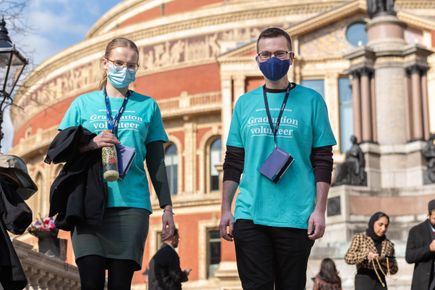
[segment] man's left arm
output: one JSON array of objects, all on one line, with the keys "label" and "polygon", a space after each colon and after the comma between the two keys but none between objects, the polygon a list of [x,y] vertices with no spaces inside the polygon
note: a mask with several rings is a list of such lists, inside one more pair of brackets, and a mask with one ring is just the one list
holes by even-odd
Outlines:
[{"label": "man's left arm", "polygon": [[315,208],[309,219],[308,226],[308,236],[311,240],[315,240],[322,237],[325,231],[325,216],[327,203],[327,199],[328,193],[330,186],[330,184],[325,182],[316,182],[316,203]]},{"label": "man's left arm", "polygon": [[315,208],[308,221],[308,236],[310,239],[315,240],[322,237],[325,231],[325,218],[327,202],[327,199],[331,181],[331,176],[333,165],[332,150],[332,146],[323,146],[325,147],[313,148],[311,154],[311,161],[314,173],[316,184],[316,203]]}]

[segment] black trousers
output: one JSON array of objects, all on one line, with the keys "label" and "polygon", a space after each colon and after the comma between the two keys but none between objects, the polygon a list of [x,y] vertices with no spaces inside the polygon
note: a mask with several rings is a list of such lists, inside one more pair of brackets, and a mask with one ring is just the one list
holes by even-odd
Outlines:
[{"label": "black trousers", "polygon": [[357,273],[355,277],[355,290],[386,290],[388,289],[386,285],[386,283],[384,279],[383,280],[385,287],[383,287],[381,283],[379,281],[375,273],[374,272],[369,274],[365,273],[366,274]]},{"label": "black trousers", "polygon": [[238,219],[234,226],[234,236],[237,264],[239,274],[242,284],[243,290],[301,290],[305,289],[307,264],[311,249],[315,242],[308,238],[306,230],[300,229],[276,227],[272,227],[253,224],[252,220],[248,220]]}]

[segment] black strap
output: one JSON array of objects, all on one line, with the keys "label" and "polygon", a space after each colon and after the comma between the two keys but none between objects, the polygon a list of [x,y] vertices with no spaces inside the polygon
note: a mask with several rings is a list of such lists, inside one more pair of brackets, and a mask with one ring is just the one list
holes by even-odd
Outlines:
[{"label": "black strap", "polygon": [[280,124],[282,115],[284,111],[289,95],[292,88],[292,84],[290,82],[287,87],[284,99],[282,104],[280,110],[277,121],[276,126],[274,127],[272,118],[270,112],[268,103],[267,98],[266,88],[264,84],[263,88],[263,92],[265,107],[269,123],[271,129],[273,134],[275,147],[277,146],[276,137],[277,132]]}]

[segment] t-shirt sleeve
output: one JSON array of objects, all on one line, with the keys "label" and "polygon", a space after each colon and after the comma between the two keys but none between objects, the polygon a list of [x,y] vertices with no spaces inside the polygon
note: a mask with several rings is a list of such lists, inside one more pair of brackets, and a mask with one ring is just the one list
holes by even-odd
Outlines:
[{"label": "t-shirt sleeve", "polygon": [[81,125],[81,118],[79,106],[79,100],[75,99],[70,106],[66,112],[58,128],[59,130],[63,130],[70,127],[77,126]]},{"label": "t-shirt sleeve", "polygon": [[320,95],[316,99],[316,104],[314,107],[315,111],[314,112],[314,116],[313,139],[313,143],[312,147],[315,148],[326,146],[331,146],[336,145],[336,141],[334,136],[330,125],[326,103]]},{"label": "t-shirt sleeve", "polygon": [[241,122],[240,117],[241,119],[240,112],[240,102],[238,101],[234,109],[232,118],[229,132],[226,145],[228,146],[232,146],[242,148],[244,148],[244,146],[241,133]]},{"label": "t-shirt sleeve", "polygon": [[168,138],[166,133],[164,129],[163,123],[160,110],[157,104],[158,103],[154,103],[154,109],[149,126],[149,127],[145,143],[146,144],[156,141],[168,142]]}]

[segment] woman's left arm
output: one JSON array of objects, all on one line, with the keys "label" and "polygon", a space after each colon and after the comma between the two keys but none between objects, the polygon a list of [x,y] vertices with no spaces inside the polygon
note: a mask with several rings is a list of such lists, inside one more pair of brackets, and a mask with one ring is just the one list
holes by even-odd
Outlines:
[{"label": "woman's left arm", "polygon": [[398,271],[398,266],[397,259],[395,257],[395,253],[394,246],[392,243],[391,256],[395,258],[393,258],[389,259],[391,260],[390,265],[390,273],[392,274],[396,274]]},{"label": "woman's left arm", "polygon": [[[389,243],[384,256],[384,260],[383,258],[381,264],[383,267],[383,269],[388,271],[388,267],[391,275],[398,273],[398,267],[397,260],[395,256],[394,244],[390,242]],[[387,260],[388,258],[388,262],[387,264]]]},{"label": "woman's left arm", "polygon": [[147,144],[146,162],[149,174],[154,188],[158,197],[160,206],[163,210],[162,223],[162,239],[173,235],[175,227],[173,217],[172,204],[168,181],[166,171],[164,159],[163,141],[155,141]]}]

